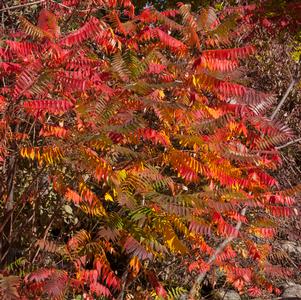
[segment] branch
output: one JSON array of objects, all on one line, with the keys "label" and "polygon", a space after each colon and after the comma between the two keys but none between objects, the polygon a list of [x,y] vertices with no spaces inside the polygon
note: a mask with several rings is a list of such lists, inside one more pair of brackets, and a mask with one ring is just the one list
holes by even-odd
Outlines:
[{"label": "branch", "polygon": [[272,120],[274,119],[277,114],[284,103],[289,94],[293,88],[296,82],[296,79],[293,78],[291,82],[284,95],[277,106],[270,118]]},{"label": "branch", "polygon": [[[9,10],[19,9],[25,7],[31,6],[37,4],[41,4],[47,1],[45,0],[38,0],[40,1],[36,1],[24,4],[17,5],[9,7],[7,7],[0,9],[0,12],[11,11]],[[64,8],[69,10],[73,10],[73,8],[65,5],[61,3],[57,2],[53,0],[49,0],[52,2]],[[92,9],[81,10],[75,9],[75,11],[80,12],[88,12]]]},{"label": "branch", "polygon": [[301,142],[301,138],[298,138],[298,139],[291,141],[283,145],[276,147],[277,151],[278,150],[288,147],[286,146],[289,146],[296,143]]},{"label": "branch", "polygon": [[126,270],[122,276],[122,280],[123,284],[122,285],[122,289],[120,293],[117,298],[117,300],[124,300],[126,285],[126,283],[128,275],[128,270]]},{"label": "branch", "polygon": [[49,0],[52,2],[62,7],[67,9],[72,10],[72,7],[67,6],[61,3],[57,2],[53,0]]},{"label": "branch", "polygon": [[16,159],[15,155],[14,155],[9,158],[8,166],[7,183],[7,198],[5,206],[6,211],[9,211],[13,209],[15,200],[14,197],[14,183],[16,172]]},{"label": "branch", "polygon": [[[54,220],[57,215],[57,213],[58,213],[60,209],[60,205],[59,204],[57,208],[54,212],[44,232],[42,240],[45,242],[49,231]],[[40,251],[40,247],[39,246],[31,262],[32,266],[33,265]]]},{"label": "branch", "polygon": [[[27,202],[25,200],[24,202],[24,197],[30,193],[31,188],[34,184],[36,180],[37,180],[39,176],[44,170],[46,166],[46,164],[37,174],[35,177],[19,198],[23,204],[22,205],[21,210],[20,208],[19,213],[23,210]],[[0,228],[0,235],[2,232],[6,224],[9,220],[14,211],[17,207],[18,203],[20,203],[19,201],[15,201],[14,206],[7,214],[6,212],[5,218],[2,222]]]},{"label": "branch", "polygon": [[71,7],[68,6],[61,3],[57,2],[54,0],[49,0],[52,2],[56,4],[57,4],[57,5],[69,10],[73,10],[79,12],[86,12],[90,11],[90,9],[82,10]]},{"label": "branch", "polygon": [[[239,231],[242,225],[242,221],[239,221],[235,227],[236,235],[233,235],[225,239],[218,247],[213,254],[209,259],[207,263],[208,265],[212,265],[212,264],[218,256],[230,242],[236,238]],[[200,286],[204,279],[208,271],[203,271],[205,272],[200,273],[197,278],[191,289],[189,293],[189,299],[197,299],[196,297],[199,290]],[[246,213],[247,208],[246,207],[242,209],[241,214],[243,217]]]},{"label": "branch", "polygon": [[17,5],[0,9],[0,12],[8,11],[21,8],[34,5],[36,4],[40,4],[45,2],[47,0],[38,0],[40,1],[36,1],[28,3]]}]

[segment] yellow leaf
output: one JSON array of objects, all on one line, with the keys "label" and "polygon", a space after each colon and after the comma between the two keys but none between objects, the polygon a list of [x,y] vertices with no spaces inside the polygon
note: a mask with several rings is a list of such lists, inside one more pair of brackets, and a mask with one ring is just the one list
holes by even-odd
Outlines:
[{"label": "yellow leaf", "polygon": [[221,112],[219,110],[208,107],[206,107],[206,110],[210,113],[212,117],[216,119],[220,117],[221,116]]},{"label": "yellow leaf", "polygon": [[184,244],[180,241],[172,228],[172,227],[167,224],[165,224],[164,235],[165,242],[170,250],[173,252],[177,253],[178,252],[183,253],[181,254],[187,253],[188,250]]},{"label": "yellow leaf", "polygon": [[35,155],[34,151],[35,152],[33,148],[32,148],[29,154],[30,159],[33,160],[34,160]]},{"label": "yellow leaf", "polygon": [[106,201],[110,201],[113,202],[114,201],[112,197],[109,193],[106,193],[105,195],[105,199]]},{"label": "yellow leaf", "polygon": [[192,76],[193,80],[193,85],[196,87],[198,84],[198,80],[194,75]]},{"label": "yellow leaf", "polygon": [[139,258],[137,256],[133,256],[131,259],[129,264],[131,269],[133,270],[133,275],[135,278],[138,274],[140,270],[141,266],[141,264]]},{"label": "yellow leaf", "polygon": [[122,169],[124,170],[119,171],[118,174],[121,180],[125,180],[127,176],[127,174],[126,170]]},{"label": "yellow leaf", "polygon": [[20,155],[23,157],[27,157],[27,148],[23,148],[25,147],[21,148]]},{"label": "yellow leaf", "polygon": [[160,90],[159,92],[159,96],[161,99],[165,97],[165,94],[163,90]]},{"label": "yellow leaf", "polygon": [[113,40],[115,37],[115,36],[114,32],[112,28],[109,28],[109,30],[111,33]]}]

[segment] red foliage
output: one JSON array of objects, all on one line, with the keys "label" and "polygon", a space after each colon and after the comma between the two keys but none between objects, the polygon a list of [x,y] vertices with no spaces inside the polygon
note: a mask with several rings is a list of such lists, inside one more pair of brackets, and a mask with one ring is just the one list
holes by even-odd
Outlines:
[{"label": "red foliage", "polygon": [[[25,241],[26,249],[33,244],[52,254],[47,258],[54,267],[46,268],[46,258],[38,250],[33,257],[31,248],[29,260],[37,262],[29,268],[21,286],[19,279],[1,275],[0,291],[6,295],[58,299],[84,293],[89,300],[100,296],[116,298],[135,276],[143,288],[145,297],[155,294],[166,299],[170,294],[168,283],[159,282],[158,263],[169,254],[179,256],[190,272],[192,285],[198,273],[214,272],[216,268],[226,275],[226,280],[242,293],[260,297],[262,290],[278,292],[269,281],[276,275],[284,277],[291,275],[290,270],[271,265],[268,258],[269,243],[277,232],[276,218],[292,217],[295,213],[293,195],[300,187],[284,192],[280,190],[277,181],[268,173],[282,163],[276,146],[292,138],[292,132],[280,123],[264,116],[274,97],[241,84],[235,72],[242,60],[255,53],[256,49],[250,45],[231,48],[232,42],[241,33],[241,28],[217,16],[212,8],[193,13],[188,5],[180,4],[178,9],[161,13],[149,8],[136,15],[131,0],[90,1],[88,9],[83,1],[66,0],[52,5],[53,11],[41,10],[36,26],[22,17],[20,34],[6,34],[1,50],[0,74],[5,84],[0,89],[0,164],[7,177],[5,190],[0,189],[3,200],[4,215],[10,215],[11,187],[16,188],[14,209],[34,211],[30,221],[44,233],[39,242]],[[62,227],[57,241],[46,241],[54,219]],[[53,217],[45,227],[44,220],[35,220],[46,212]],[[237,20],[243,21],[246,10],[238,10]],[[141,293],[133,287],[132,291],[137,300]],[[40,235],[35,226],[31,233]],[[218,247],[224,241],[228,241],[222,249]]]}]

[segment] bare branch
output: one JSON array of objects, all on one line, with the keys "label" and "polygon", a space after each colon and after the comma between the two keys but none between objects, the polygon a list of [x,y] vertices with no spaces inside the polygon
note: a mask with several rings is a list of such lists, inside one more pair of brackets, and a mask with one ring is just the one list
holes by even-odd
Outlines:
[{"label": "bare branch", "polygon": [[301,142],[301,138],[298,138],[298,139],[291,141],[283,145],[276,147],[277,150],[279,150],[287,147],[296,143]]},{"label": "bare branch", "polygon": [[62,7],[67,9],[72,10],[72,7],[67,6],[61,3],[57,2],[53,0],[49,0],[52,2]]},{"label": "bare branch", "polygon": [[[7,7],[0,9],[0,12],[3,12],[18,9],[22,9],[20,8],[31,6],[37,4],[41,4],[47,1],[45,0],[38,0],[40,1],[36,1],[24,4],[17,5],[9,7]],[[73,10],[74,8],[67,6],[61,3],[57,2],[53,0],[49,0],[52,2],[64,8],[69,10]],[[89,9],[83,10],[74,9],[76,10],[74,11],[81,12],[87,12],[91,11]]]},{"label": "bare branch", "polygon": [[296,79],[292,79],[292,80],[284,95],[277,106],[270,118],[272,121],[278,113],[280,109],[283,105],[289,94],[293,88],[296,82]]},{"label": "bare branch", "polygon": [[125,294],[126,285],[128,274],[128,270],[126,270],[123,275],[122,278],[122,289],[118,297],[117,296],[117,300],[124,300]]},{"label": "bare branch", "polygon": [[[236,234],[229,237],[224,240],[218,247],[213,254],[209,259],[207,263],[208,265],[212,265],[212,264],[218,256],[230,242],[236,238],[239,231],[242,225],[242,221],[239,221],[236,226],[235,228]],[[199,290],[200,286],[204,279],[208,271],[205,271],[198,275],[198,276],[189,293],[189,299],[196,299],[197,294]],[[247,210],[246,206],[243,210],[242,208],[241,215],[245,215]]]},{"label": "bare branch", "polygon": [[0,12],[8,11],[21,8],[31,6],[36,4],[40,4],[45,2],[47,0],[38,0],[40,1],[36,1],[28,3],[17,5],[0,9]]}]

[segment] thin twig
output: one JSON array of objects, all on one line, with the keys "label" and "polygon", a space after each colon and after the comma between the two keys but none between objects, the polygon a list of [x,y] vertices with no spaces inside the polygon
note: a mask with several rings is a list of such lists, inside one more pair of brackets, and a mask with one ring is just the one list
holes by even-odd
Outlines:
[{"label": "thin twig", "polygon": [[72,7],[67,6],[61,3],[59,3],[53,0],[49,0],[52,2],[62,7],[67,9],[72,10]]},{"label": "thin twig", "polygon": [[128,270],[126,270],[123,275],[122,278],[122,289],[120,293],[117,298],[117,300],[124,300],[126,287],[128,285],[126,285],[128,274]]},{"label": "thin twig", "polygon": [[[235,229],[235,234],[225,239],[218,247],[213,254],[209,259],[207,263],[210,267],[217,257],[224,249],[230,242],[236,238],[240,229],[242,225],[242,221],[239,221],[236,226]],[[191,289],[189,293],[189,299],[196,299],[196,296],[199,290],[200,286],[204,279],[208,271],[209,270],[207,270],[198,275],[198,276]],[[241,212],[241,215],[245,216],[247,209],[248,208],[244,207]]]},{"label": "thin twig", "polygon": [[0,12],[8,11],[21,8],[31,6],[36,4],[40,4],[45,2],[47,0],[38,0],[40,1],[36,1],[28,3],[17,5],[0,9]]},{"label": "thin twig", "polygon": [[[282,98],[274,111],[271,116],[270,119],[273,120],[280,110],[287,98],[289,94],[298,80],[295,78],[293,78],[283,97]],[[277,150],[279,150],[291,145],[297,143],[301,141],[301,138],[294,140],[287,143],[281,146],[276,147]]]},{"label": "thin twig", "polygon": [[[40,1],[36,1],[28,3],[18,5],[7,7],[0,9],[0,13],[2,12],[9,11],[17,9],[20,9],[24,7],[28,7],[37,4],[41,4],[47,1],[45,0],[38,0]],[[69,10],[73,10],[73,7],[70,7],[58,2],[57,2],[53,0],[49,0],[52,2],[64,8]],[[88,12],[92,9],[82,10],[75,9],[75,11],[80,12]]]},{"label": "thin twig", "polygon": [[[45,165],[37,174],[35,177],[29,185],[21,195],[19,198],[23,203],[23,204],[21,208],[22,211],[26,204],[26,201],[24,201],[24,197],[29,194],[31,188],[34,183],[38,178],[40,174],[44,171],[45,167]],[[0,228],[0,235],[4,229],[4,228],[6,224],[9,220],[14,210],[16,209],[19,202],[17,201],[16,201],[12,210],[8,212],[5,216],[5,220],[3,221],[2,222]]]},{"label": "thin twig", "polygon": [[[60,208],[60,206],[58,206],[58,208],[53,214],[49,222],[49,223],[44,232],[42,240],[45,242],[49,231],[58,212]],[[32,260],[32,263],[33,265],[40,251],[40,247],[39,246]]]},{"label": "thin twig", "polygon": [[298,138],[298,139],[291,141],[283,145],[276,147],[277,151],[278,150],[288,147],[286,146],[289,146],[293,144],[301,142],[301,138]]},{"label": "thin twig", "polygon": [[291,82],[284,95],[277,106],[270,118],[272,121],[278,113],[280,109],[284,103],[286,99],[296,83],[296,79],[294,77]]},{"label": "thin twig", "polygon": [[[88,13],[96,11],[100,8],[93,9],[89,8],[90,9],[76,9],[75,7],[75,11],[78,12],[84,13],[86,12],[90,12]],[[67,6],[61,3],[60,3],[53,0],[49,0],[52,2],[66,9],[70,10],[74,10],[74,8],[72,7]]]}]

